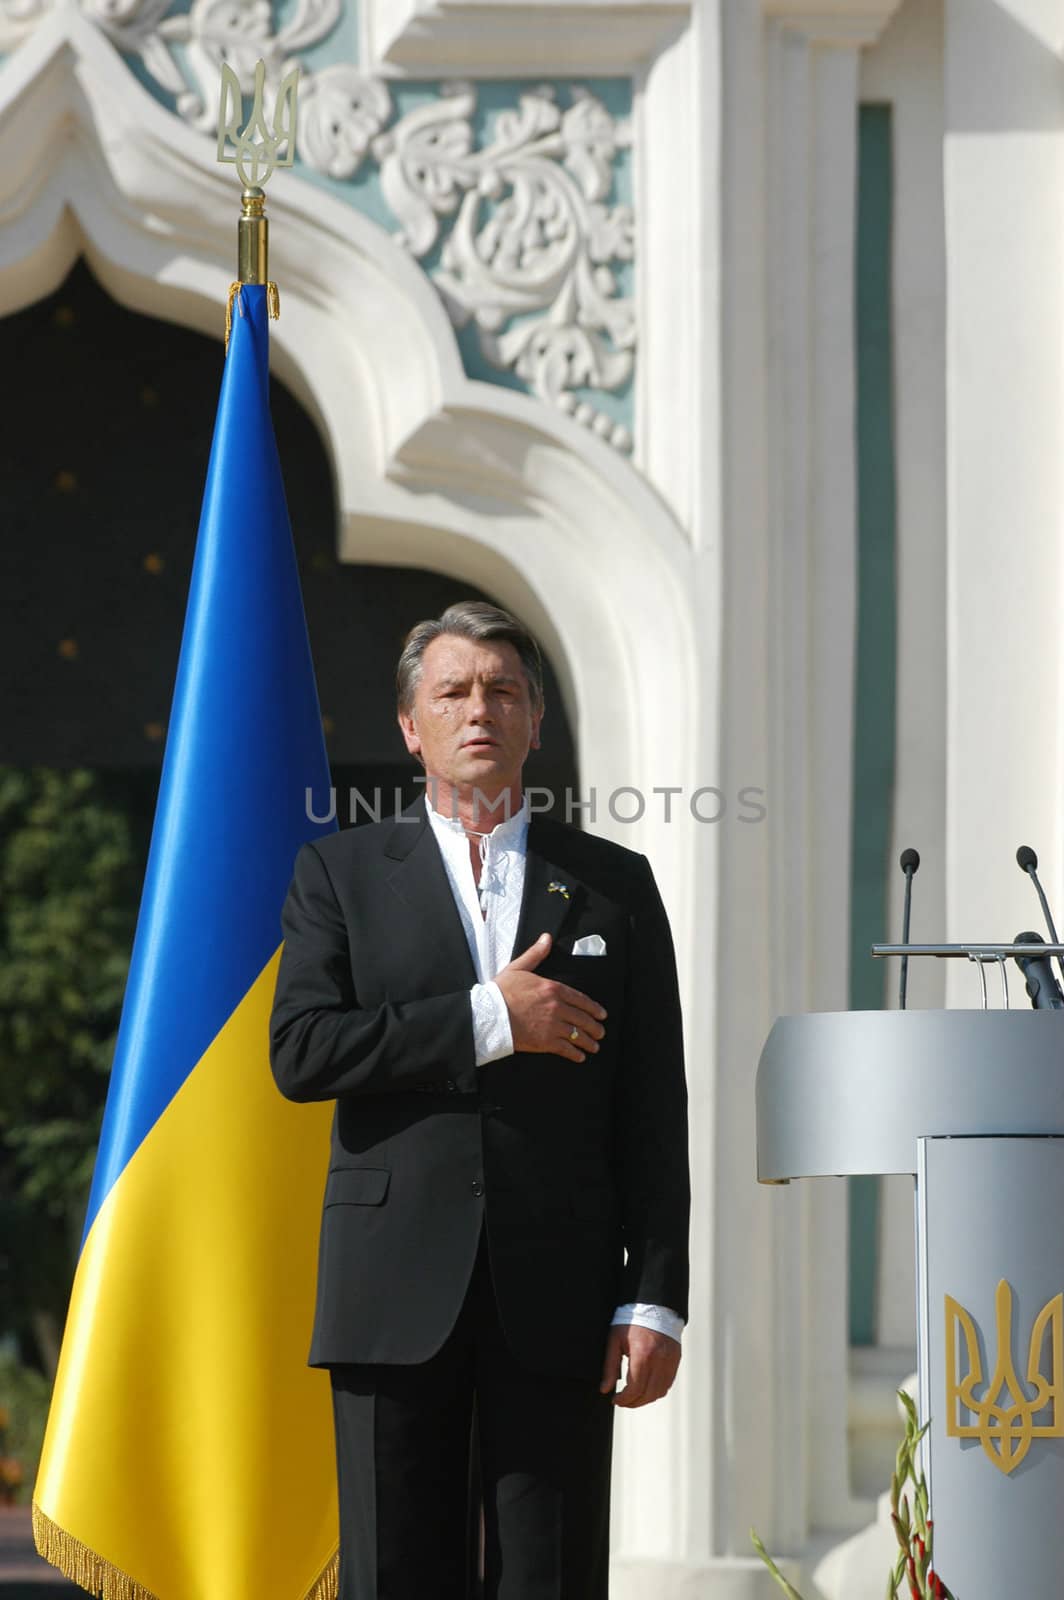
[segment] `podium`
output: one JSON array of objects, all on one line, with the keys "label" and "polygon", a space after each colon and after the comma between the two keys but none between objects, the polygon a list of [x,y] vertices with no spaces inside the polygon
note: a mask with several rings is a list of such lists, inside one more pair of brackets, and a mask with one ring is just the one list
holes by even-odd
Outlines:
[{"label": "podium", "polygon": [[758,1180],[773,1183],[823,1175],[913,1173],[916,1193],[917,1331],[921,1421],[931,1420],[923,1451],[935,1534],[935,1568],[959,1600],[991,1600],[1010,1592],[1048,1599],[1064,1590],[1064,1013],[1051,1011],[951,1011],[833,1012],[780,1018],[767,1039],[756,1078]]}]

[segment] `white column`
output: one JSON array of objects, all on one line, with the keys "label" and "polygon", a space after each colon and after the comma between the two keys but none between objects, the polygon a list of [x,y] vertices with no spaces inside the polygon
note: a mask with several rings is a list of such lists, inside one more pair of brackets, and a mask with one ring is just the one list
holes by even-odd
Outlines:
[{"label": "white column", "polygon": [[[690,600],[699,654],[699,682],[690,686],[691,703],[699,707],[692,784],[723,785],[719,766],[720,538],[719,309],[719,72],[716,8],[707,5],[671,45],[644,65],[635,78],[637,264],[641,324],[636,386],[636,461],[681,520],[693,545]],[[690,818],[685,794],[661,843],[682,850],[683,870],[692,886],[694,913],[688,941],[678,949],[685,1003],[691,1133],[692,1197],[690,1321],[677,1388],[665,1404],[617,1416],[611,1590],[619,1600],[709,1594],[718,1577],[711,1509],[723,1418],[714,1367],[716,1284],[714,1253],[716,1082],[713,1043],[721,839],[735,835],[734,800],[728,794],[729,811],[719,825],[699,825]]]},{"label": "white column", "polygon": [[[1059,0],[1015,0],[992,6],[947,0],[945,189],[949,316],[947,384],[949,515],[948,913],[950,938],[1010,937],[1024,928],[1042,928],[1038,905],[1012,857],[1020,842],[1037,848],[1049,897],[1063,919],[1064,857],[1061,554],[1064,475],[1064,112]],[[958,970],[949,976],[952,1004],[979,1004],[971,973]]]},{"label": "white column", "polygon": [[827,1186],[766,1192],[754,1186],[753,1074],[762,1040],[779,1011],[846,1005],[853,644],[855,616],[853,262],[858,55],[886,20],[894,0],[818,6],[818,18],[748,0],[698,7],[691,27],[637,79],[637,208],[642,316],[636,458],[691,531],[692,605],[700,637],[703,702],[698,743],[705,779],[733,797],[744,784],[766,790],[767,821],[728,824],[694,835],[689,865],[698,882],[697,947],[688,952],[694,1188],[692,1319],[675,1403],[619,1419],[614,1529],[614,1588],[619,1600],[704,1596],[767,1600],[776,1591],[749,1549],[751,1521],[779,1550],[800,1551],[811,1523],[855,1522],[846,1487],[846,1294],[844,1197]]},{"label": "white column", "polygon": [[640,255],[644,304],[638,459],[689,525],[695,554],[692,601],[703,638],[702,671],[717,676],[698,744],[729,797],[745,784],[766,790],[767,822],[717,829],[710,848],[691,858],[713,910],[703,983],[692,983],[692,1038],[712,1048],[692,1062],[696,1302],[677,1408],[623,1421],[615,1527],[617,1596],[768,1596],[776,1592],[749,1550],[751,1520],[776,1547],[800,1551],[810,1522],[857,1518],[846,1494],[845,1208],[830,1190],[759,1191],[753,1183],[753,1073],[762,1040],[778,1011],[846,1004],[853,644],[855,613],[853,270],[858,58],[893,9],[893,2],[823,5],[817,18],[775,6],[767,28],[756,0],[699,9],[691,33],[652,66],[640,88],[639,198],[659,242],[643,237]]},{"label": "white column", "polygon": [[[855,355],[853,338],[856,171],[860,50],[876,40],[895,4],[825,5],[814,14],[785,0],[766,0],[767,206],[770,531],[771,791],[774,797],[772,922],[779,927],[777,1011],[840,1009],[847,1005],[856,569]],[[850,1494],[847,1466],[847,1234],[845,1186],[820,1184],[802,1202],[808,1215],[790,1221],[800,1236],[783,1251],[789,1262],[797,1249],[803,1262],[804,1459],[808,1472],[800,1525],[793,1506],[780,1531],[799,1541],[808,1527],[853,1527],[865,1510]]]}]

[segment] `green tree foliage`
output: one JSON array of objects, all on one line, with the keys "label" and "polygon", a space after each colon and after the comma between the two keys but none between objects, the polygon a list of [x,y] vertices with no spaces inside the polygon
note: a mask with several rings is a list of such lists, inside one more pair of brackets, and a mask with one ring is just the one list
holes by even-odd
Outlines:
[{"label": "green tree foliage", "polygon": [[53,1364],[88,1190],[129,961],[141,872],[140,854],[126,810],[109,800],[98,777],[90,771],[0,768],[0,1329],[14,1330],[24,1353],[47,1371]]},{"label": "green tree foliage", "polygon": [[[19,1503],[29,1503],[35,1481],[51,1396],[51,1383],[41,1373],[20,1365],[12,1356],[0,1354],[0,1504],[5,1494]],[[8,1596],[8,1587],[0,1581],[0,1595]]]}]

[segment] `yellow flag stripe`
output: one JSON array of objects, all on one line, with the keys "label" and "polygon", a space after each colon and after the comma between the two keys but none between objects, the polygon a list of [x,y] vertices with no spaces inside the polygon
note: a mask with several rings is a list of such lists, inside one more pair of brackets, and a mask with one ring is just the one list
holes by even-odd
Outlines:
[{"label": "yellow flag stripe", "polygon": [[328,1591],[338,1537],[329,1376],[305,1367],[312,1321],[318,1221],[328,1161],[329,1106],[292,1106],[277,1093],[267,1063],[267,1030],[279,956],[277,951],[120,1175],[96,1217],[79,1261],[35,1499],[41,1517],[112,1569],[162,1600],[291,1600]]}]

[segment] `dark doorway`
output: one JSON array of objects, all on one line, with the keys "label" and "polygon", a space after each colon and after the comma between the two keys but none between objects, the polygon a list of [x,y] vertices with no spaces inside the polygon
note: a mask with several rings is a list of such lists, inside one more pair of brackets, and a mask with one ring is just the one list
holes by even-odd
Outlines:
[{"label": "dark doorway", "polygon": [[[0,323],[0,368],[8,377],[0,466],[6,511],[0,560],[5,622],[0,637],[0,761],[13,765],[84,766],[124,775],[132,798],[150,814],[164,743],[221,370],[221,341],[127,310],[112,300],[80,261],[57,293]],[[336,511],[329,458],[309,416],[280,382],[273,383],[272,408],[300,568],[330,758],[339,791],[411,784],[414,772],[395,725],[392,696],[394,662],[409,625],[474,592],[468,584],[423,571],[341,563],[336,556]],[[529,781],[561,793],[575,782],[573,743],[549,662],[544,747],[529,765]]]}]

